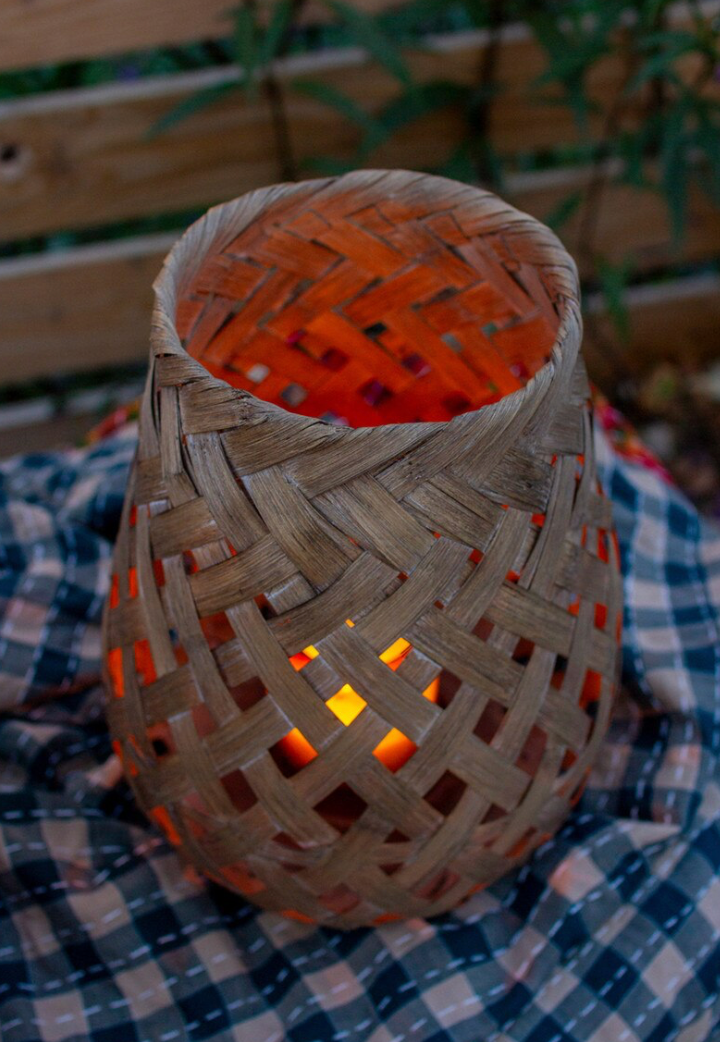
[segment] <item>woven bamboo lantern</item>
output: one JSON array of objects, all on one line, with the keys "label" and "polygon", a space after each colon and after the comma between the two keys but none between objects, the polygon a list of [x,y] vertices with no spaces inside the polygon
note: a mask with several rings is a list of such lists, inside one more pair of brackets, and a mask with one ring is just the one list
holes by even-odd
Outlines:
[{"label": "woven bamboo lantern", "polygon": [[577,799],[608,724],[617,662],[621,594],[608,504],[596,482],[575,265],[550,230],[484,191],[439,178],[405,172],[364,171],[336,178],[270,187],[209,211],[173,248],[156,283],[150,371],[141,413],[139,447],[118,539],[104,628],[110,728],[138,802],[200,871],[269,910],[345,928],[443,912],[519,863],[557,828]]}]

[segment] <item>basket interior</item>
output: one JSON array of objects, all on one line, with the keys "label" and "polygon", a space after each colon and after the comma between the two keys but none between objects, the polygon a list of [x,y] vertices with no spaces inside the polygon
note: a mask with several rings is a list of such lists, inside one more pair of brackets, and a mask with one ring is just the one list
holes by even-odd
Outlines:
[{"label": "basket interior", "polygon": [[539,268],[518,258],[503,233],[472,234],[451,209],[439,210],[436,197],[411,205],[381,194],[370,203],[365,192],[356,211],[331,203],[315,210],[306,198],[276,202],[222,250],[208,255],[179,303],[175,321],[185,349],[215,376],[287,410],[354,427],[418,421],[443,421],[497,400],[523,386],[548,360],[560,319]]}]

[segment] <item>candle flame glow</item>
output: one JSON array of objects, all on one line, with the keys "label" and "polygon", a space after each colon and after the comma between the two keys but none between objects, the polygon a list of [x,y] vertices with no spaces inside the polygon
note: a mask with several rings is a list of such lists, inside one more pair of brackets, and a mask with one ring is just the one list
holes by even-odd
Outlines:
[{"label": "candle flame glow", "polygon": [[[392,728],[373,751],[377,758],[393,771],[398,770],[416,750],[415,744],[397,728]],[[326,702],[327,706],[344,725],[349,726],[368,704],[347,682]],[[296,769],[314,760],[317,753],[298,728],[294,728],[278,745]],[[399,667],[411,649],[410,643],[400,637],[378,657],[394,671]],[[315,647],[309,646],[289,659],[294,667],[299,670],[319,654]],[[433,702],[437,702],[439,691],[439,679],[435,679],[423,692],[424,697]]]}]

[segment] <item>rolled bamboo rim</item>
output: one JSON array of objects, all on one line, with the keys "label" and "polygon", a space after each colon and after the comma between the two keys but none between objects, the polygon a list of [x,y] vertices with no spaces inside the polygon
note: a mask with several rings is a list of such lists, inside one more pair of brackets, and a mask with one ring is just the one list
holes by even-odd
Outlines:
[{"label": "rolled bamboo rim", "polygon": [[111,729],[138,802],[203,873],[267,908],[345,928],[447,910],[521,861],[558,827],[579,795],[608,723],[618,658],[620,591],[609,509],[595,479],[587,383],[580,355],[581,323],[576,266],[551,231],[489,193],[445,179],[403,171],[360,171],[346,176],[264,188],[211,210],[175,244],[156,282],[148,382],[141,412],[139,447],[118,540],[104,629]]}]

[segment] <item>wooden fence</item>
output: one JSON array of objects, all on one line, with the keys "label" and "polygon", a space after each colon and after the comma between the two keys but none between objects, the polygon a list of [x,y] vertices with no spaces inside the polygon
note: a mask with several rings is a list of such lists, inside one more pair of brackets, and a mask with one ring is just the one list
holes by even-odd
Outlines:
[{"label": "wooden fence", "polygon": [[[150,132],[161,116],[202,88],[227,82],[239,75],[235,67],[221,66],[196,72],[143,78],[136,81],[35,95],[0,103],[0,235],[7,241],[200,208],[280,177],[271,115],[264,100],[246,102],[237,91],[154,137]],[[0,262],[0,379],[4,383],[143,358],[147,349],[151,282],[176,233],[138,236]],[[0,36],[0,69],[12,69],[223,36],[228,33],[228,0],[47,0],[4,0]],[[611,259],[632,253],[641,271],[713,260],[720,254],[720,214],[698,190],[690,196],[688,231],[680,253],[673,251],[664,200],[648,192],[617,185],[604,194],[598,222],[598,247]],[[716,276],[693,275],[629,292],[633,340],[625,349],[630,369],[644,369],[661,357],[706,357],[715,352],[720,305]],[[538,103],[526,86],[544,68],[544,55],[523,25],[504,29],[496,73],[503,88],[492,108],[490,135],[498,154],[536,151],[577,140],[577,129],[566,106]],[[393,97],[397,85],[358,48],[345,48],[276,62],[277,77],[287,83],[306,76],[342,89],[373,113]],[[331,108],[288,90],[289,133],[300,162],[316,155],[352,156],[358,132]],[[372,165],[421,168],[435,163],[456,144],[462,131],[459,118],[446,111],[425,117],[396,135],[372,156]],[[487,33],[476,31],[434,36],[408,57],[419,80],[441,76],[459,83],[472,82],[488,40]],[[505,192],[515,204],[543,219],[564,196],[588,183],[588,168],[564,168],[510,177]],[[609,57],[594,69],[590,91],[598,107],[591,119],[600,121],[621,88],[624,74],[616,57]],[[588,347],[592,374],[601,381],[608,376],[603,353]],[[365,0],[359,5],[370,11],[392,6],[385,0]],[[578,231],[571,220],[562,232],[571,248]],[[325,9],[317,6],[307,17],[323,17]],[[589,304],[596,313],[603,305],[596,299]]]}]

